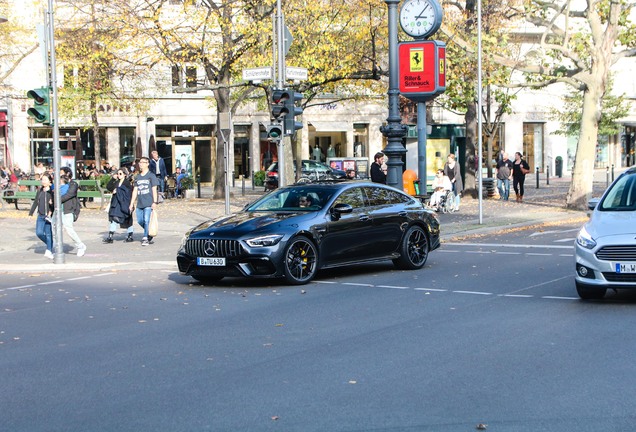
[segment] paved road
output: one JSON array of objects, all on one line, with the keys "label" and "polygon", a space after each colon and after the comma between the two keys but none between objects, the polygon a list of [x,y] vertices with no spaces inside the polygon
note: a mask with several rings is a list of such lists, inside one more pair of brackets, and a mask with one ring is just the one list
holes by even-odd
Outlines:
[{"label": "paved road", "polygon": [[0,281],[0,365],[5,372],[0,379],[3,428],[13,431],[195,431],[471,431],[481,422],[494,431],[568,431],[633,430],[634,344],[625,334],[633,319],[634,294],[621,293],[601,302],[578,301],[573,287],[571,242],[576,224],[546,228],[516,231],[446,242],[421,271],[396,271],[390,263],[322,272],[316,282],[300,288],[231,278],[208,288],[167,269],[73,273],[9,273]]}]

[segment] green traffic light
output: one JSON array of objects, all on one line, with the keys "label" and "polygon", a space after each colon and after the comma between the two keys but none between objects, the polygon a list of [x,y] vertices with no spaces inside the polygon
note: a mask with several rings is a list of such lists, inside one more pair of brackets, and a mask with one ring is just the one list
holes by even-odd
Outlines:
[{"label": "green traffic light", "polygon": [[50,98],[50,91],[48,87],[41,87],[43,88],[32,89],[27,92],[27,97],[34,100],[34,107],[28,109],[27,114],[35,119],[36,122],[47,125],[51,125]]}]

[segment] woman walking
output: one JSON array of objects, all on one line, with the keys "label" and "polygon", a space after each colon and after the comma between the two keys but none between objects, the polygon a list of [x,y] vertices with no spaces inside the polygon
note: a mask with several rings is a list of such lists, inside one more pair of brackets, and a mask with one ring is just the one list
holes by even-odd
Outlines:
[{"label": "woman walking", "polygon": [[516,194],[516,202],[523,202],[524,188],[525,176],[529,171],[529,167],[528,163],[524,160],[522,154],[519,152],[515,152],[515,160],[513,163],[513,187]]},{"label": "woman walking", "polygon": [[460,206],[460,195],[463,190],[463,186],[459,164],[455,161],[455,154],[450,153],[447,158],[447,162],[444,167],[444,175],[450,179],[452,185],[452,189],[455,195],[455,210],[458,211]]},{"label": "woman walking", "polygon": [[37,237],[45,243],[46,249],[44,256],[50,259],[54,259],[53,251],[52,216],[54,209],[54,201],[52,187],[52,178],[50,174],[44,173],[41,178],[41,186],[37,191],[36,197],[29,212],[31,218],[37,209],[36,232]]},{"label": "woman walking", "polygon": [[130,205],[133,187],[127,177],[128,175],[126,168],[120,168],[107,184],[107,189],[112,192],[112,196],[109,211],[109,230],[108,237],[103,239],[103,243],[109,244],[113,243],[113,236],[118,225],[122,228],[127,228],[127,237],[124,242],[133,242],[133,225],[132,214],[130,211]]}]

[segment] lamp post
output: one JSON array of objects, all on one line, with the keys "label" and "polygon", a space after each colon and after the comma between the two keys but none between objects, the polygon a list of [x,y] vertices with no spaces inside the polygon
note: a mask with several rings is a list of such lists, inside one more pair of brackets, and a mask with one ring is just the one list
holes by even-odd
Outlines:
[{"label": "lamp post", "polygon": [[387,124],[379,129],[388,141],[384,151],[388,158],[387,167],[387,184],[399,189],[403,189],[403,166],[402,157],[407,152],[402,142],[407,133],[407,126],[402,124],[399,109],[399,94],[398,46],[397,29],[397,6],[400,0],[384,0],[388,8],[389,59],[389,88],[388,93],[389,115],[387,119]]}]

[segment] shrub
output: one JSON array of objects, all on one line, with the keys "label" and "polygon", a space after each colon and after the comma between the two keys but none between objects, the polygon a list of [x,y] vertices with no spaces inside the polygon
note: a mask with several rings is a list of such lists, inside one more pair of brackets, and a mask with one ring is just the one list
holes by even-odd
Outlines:
[{"label": "shrub", "polygon": [[194,179],[191,177],[184,177],[181,181],[181,188],[185,190],[186,189],[193,189],[194,187]]},{"label": "shrub", "polygon": [[253,181],[255,186],[263,186],[264,184],[265,179],[266,175],[265,171],[260,170],[254,173],[253,177]]}]

